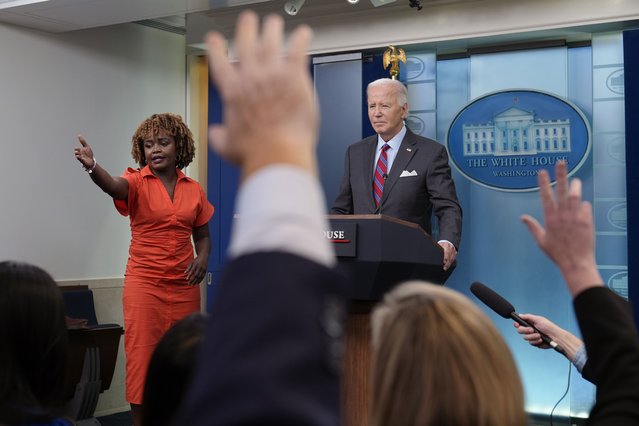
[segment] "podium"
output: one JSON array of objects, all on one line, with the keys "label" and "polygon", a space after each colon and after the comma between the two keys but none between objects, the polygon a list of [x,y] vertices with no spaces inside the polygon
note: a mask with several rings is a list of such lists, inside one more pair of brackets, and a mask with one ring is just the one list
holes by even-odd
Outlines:
[{"label": "podium", "polygon": [[392,217],[381,215],[329,215],[329,219],[333,234],[329,234],[329,239],[333,244],[340,265],[352,274],[352,285],[348,292],[349,299],[353,301],[380,301],[384,294],[398,283],[412,279],[422,279],[438,284],[443,284],[452,272],[453,267],[446,271],[442,270],[443,250],[419,225]]},{"label": "podium", "polygon": [[345,332],[344,361],[342,379],[342,394],[344,421],[345,426],[365,426],[369,424],[368,420],[371,382],[371,364],[372,356],[370,322],[370,313],[375,304],[384,298],[384,294],[405,280],[421,279],[437,284],[443,284],[453,271],[454,265],[446,271],[442,270],[443,250],[418,224],[383,215],[328,215],[331,229],[325,233],[333,245],[341,268],[350,273],[351,285],[347,292],[349,303]]}]

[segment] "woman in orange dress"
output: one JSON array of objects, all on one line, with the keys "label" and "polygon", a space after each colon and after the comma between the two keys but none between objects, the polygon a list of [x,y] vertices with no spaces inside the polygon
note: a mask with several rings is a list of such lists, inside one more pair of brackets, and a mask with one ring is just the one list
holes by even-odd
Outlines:
[{"label": "woman in orange dress", "polygon": [[195,147],[191,132],[178,115],[165,113],[153,115],[141,123],[132,138],[132,157],[139,165],[138,169],[128,168],[121,177],[112,176],[97,163],[92,150],[82,135],[78,137],[81,146],[75,148],[75,156],[89,174],[94,183],[113,198],[117,210],[124,216],[129,216],[132,235],[125,275],[123,296],[126,366],[126,398],[131,405],[134,425],[139,426],[141,422],[143,388],[150,357],[159,340],[170,327],[181,319],[200,309],[200,291],[198,286],[206,272],[211,245],[208,223],[215,211],[197,182],[185,176],[181,170],[194,159]]}]

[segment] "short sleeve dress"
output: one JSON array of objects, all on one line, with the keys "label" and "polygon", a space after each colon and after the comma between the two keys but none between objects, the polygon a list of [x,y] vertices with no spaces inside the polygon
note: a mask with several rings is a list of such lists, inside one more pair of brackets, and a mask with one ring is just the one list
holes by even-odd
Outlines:
[{"label": "short sleeve dress", "polygon": [[123,296],[126,366],[126,398],[129,403],[141,405],[147,368],[153,350],[166,331],[179,320],[200,309],[200,286],[189,286],[184,272],[194,257],[194,252],[191,237],[194,228],[207,224],[213,215],[214,211],[199,183],[188,177],[180,169],[176,170],[178,176],[172,201],[161,180],[155,176],[147,165],[140,170],[127,169],[122,176],[129,184],[128,200],[113,200],[119,213],[130,218],[131,240],[125,275]]}]

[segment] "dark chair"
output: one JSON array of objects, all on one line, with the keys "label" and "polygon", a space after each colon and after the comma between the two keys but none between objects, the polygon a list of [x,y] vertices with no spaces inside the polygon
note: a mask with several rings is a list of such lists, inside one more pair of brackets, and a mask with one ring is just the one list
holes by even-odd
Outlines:
[{"label": "dark chair", "polygon": [[69,328],[69,346],[67,360],[68,365],[65,380],[65,395],[68,399],[66,410],[68,415],[76,420],[77,426],[97,425],[101,424],[93,416],[98,402],[99,394],[110,387],[117,359],[120,337],[123,333],[123,328],[117,324],[99,324],[96,317],[92,290],[85,286],[74,286],[69,288],[61,287],[68,317],[75,319],[87,319],[86,325],[78,328]]}]

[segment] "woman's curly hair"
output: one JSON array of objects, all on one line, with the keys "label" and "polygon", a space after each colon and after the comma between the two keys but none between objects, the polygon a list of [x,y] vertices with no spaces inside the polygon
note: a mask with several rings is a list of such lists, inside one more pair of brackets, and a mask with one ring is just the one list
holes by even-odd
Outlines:
[{"label": "woman's curly hair", "polygon": [[133,158],[141,168],[147,165],[144,153],[144,140],[151,136],[156,135],[161,129],[174,137],[176,148],[177,157],[176,162],[176,167],[182,169],[191,163],[195,154],[195,144],[192,133],[179,115],[168,113],[154,114],[142,122],[132,136],[132,149],[131,153]]}]

